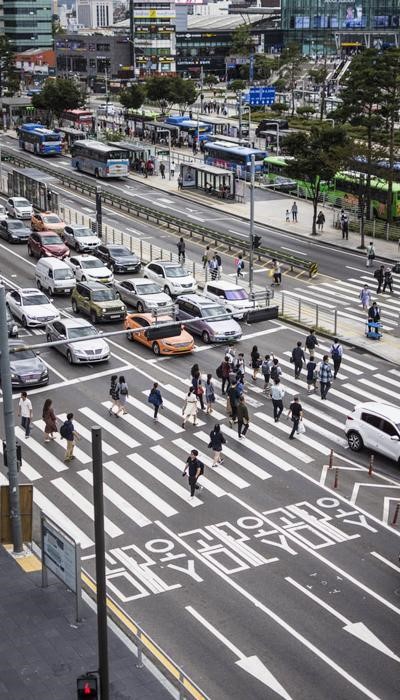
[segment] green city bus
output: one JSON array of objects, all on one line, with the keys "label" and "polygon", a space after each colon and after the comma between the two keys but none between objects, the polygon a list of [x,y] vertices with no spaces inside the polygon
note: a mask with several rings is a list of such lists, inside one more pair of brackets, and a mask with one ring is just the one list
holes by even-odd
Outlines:
[{"label": "green city bus", "polygon": [[[363,185],[362,178],[365,178],[365,174],[352,171],[343,171],[336,174],[332,182],[321,182],[320,190],[324,200],[338,207],[358,209],[360,189]],[[371,177],[371,209],[374,217],[385,220],[387,219],[387,200],[388,182],[382,178]],[[287,171],[287,165],[290,157],[269,156],[264,159],[264,174],[269,183],[273,183],[280,178],[289,178]],[[392,186],[392,216],[394,220],[400,219],[400,183],[394,182]],[[298,189],[298,196],[312,196],[309,184],[305,180],[295,179]]]}]

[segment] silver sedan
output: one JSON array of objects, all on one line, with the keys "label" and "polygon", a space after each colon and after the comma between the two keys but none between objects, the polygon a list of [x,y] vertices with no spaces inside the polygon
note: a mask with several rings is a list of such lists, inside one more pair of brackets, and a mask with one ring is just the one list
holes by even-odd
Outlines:
[{"label": "silver sedan", "polygon": [[129,307],[134,309],[141,313],[155,309],[159,309],[164,311],[172,309],[172,304],[171,297],[163,291],[162,287],[155,282],[146,278],[134,278],[121,281],[119,280],[114,280],[114,286],[120,297]]},{"label": "silver sedan", "polygon": [[[46,329],[47,342],[58,341],[65,341],[53,347],[65,356],[70,364],[95,363],[109,360],[110,351],[109,346],[101,336],[100,332],[88,321],[84,319],[67,319],[57,320],[47,324]],[[85,339],[73,342],[76,338],[84,338],[91,336],[99,336],[85,340]]]}]

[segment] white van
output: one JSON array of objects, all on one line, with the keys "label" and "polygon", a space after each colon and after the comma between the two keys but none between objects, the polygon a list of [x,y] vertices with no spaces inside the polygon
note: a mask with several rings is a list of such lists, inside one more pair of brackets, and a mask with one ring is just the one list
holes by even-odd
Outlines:
[{"label": "white van", "polygon": [[255,308],[253,304],[250,300],[247,292],[243,287],[231,282],[220,280],[215,280],[205,284],[203,291],[203,295],[225,306],[226,310],[230,313],[237,319],[242,319],[247,312]]},{"label": "white van", "polygon": [[70,294],[74,288],[76,283],[74,274],[70,266],[64,261],[54,257],[43,258],[38,260],[35,271],[35,276],[37,287],[42,290],[50,296],[56,293],[63,294]]}]

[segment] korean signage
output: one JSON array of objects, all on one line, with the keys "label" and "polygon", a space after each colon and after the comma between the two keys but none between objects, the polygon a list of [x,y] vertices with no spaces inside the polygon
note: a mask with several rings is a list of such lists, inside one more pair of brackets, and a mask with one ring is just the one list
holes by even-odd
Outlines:
[{"label": "korean signage", "polygon": [[249,91],[248,96],[246,100],[251,106],[259,106],[270,105],[275,102],[275,88],[271,87],[263,86],[258,87],[251,87]]},{"label": "korean signage", "polygon": [[81,589],[80,578],[81,574],[80,567],[80,545],[73,540],[57,525],[44,515],[42,513],[41,520],[42,566],[42,585],[47,587],[47,570],[49,570],[71,590],[76,594],[77,616],[77,620],[80,620],[80,611]]}]

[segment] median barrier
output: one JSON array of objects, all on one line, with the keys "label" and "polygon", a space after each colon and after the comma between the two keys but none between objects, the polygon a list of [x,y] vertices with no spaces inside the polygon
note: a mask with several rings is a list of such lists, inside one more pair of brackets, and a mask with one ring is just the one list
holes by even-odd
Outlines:
[{"label": "median barrier", "polygon": [[277,319],[279,314],[279,306],[268,306],[264,308],[255,309],[247,312],[245,319],[246,323],[250,324],[273,319]]}]

